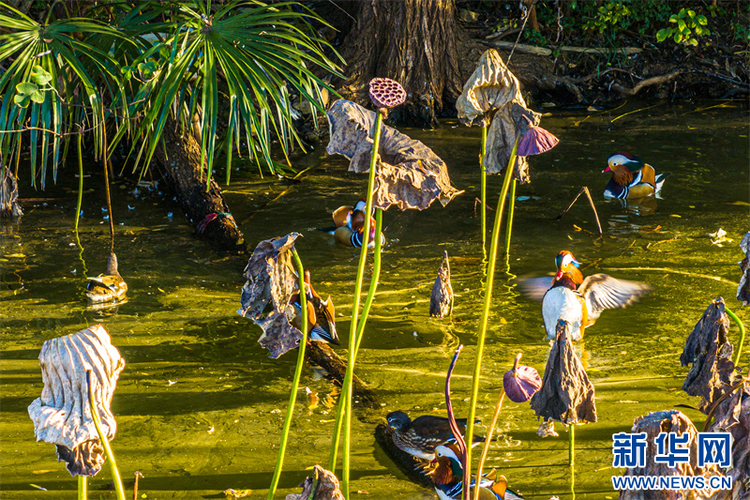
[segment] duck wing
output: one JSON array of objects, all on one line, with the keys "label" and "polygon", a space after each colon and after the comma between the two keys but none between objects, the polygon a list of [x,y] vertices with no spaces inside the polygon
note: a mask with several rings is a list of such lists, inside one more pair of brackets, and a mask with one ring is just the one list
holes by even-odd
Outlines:
[{"label": "duck wing", "polygon": [[519,278],[518,283],[522,294],[529,299],[539,302],[542,302],[545,294],[552,286],[554,280],[554,276],[547,276],[543,277],[533,277]]},{"label": "duck wing", "polygon": [[644,283],[617,279],[605,274],[595,274],[584,279],[578,290],[580,294],[585,297],[590,321],[595,321],[604,309],[623,308],[633,303],[650,291],[650,286]]}]

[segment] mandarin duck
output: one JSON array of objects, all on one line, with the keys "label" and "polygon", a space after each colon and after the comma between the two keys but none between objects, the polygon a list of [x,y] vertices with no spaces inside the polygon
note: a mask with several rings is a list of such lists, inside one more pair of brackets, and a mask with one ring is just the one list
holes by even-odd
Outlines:
[{"label": "mandarin duck", "polygon": [[604,197],[611,199],[641,198],[651,196],[658,196],[665,180],[670,174],[669,172],[656,175],[654,168],[639,158],[631,154],[619,152],[612,155],[607,159],[608,165],[601,173],[611,172],[612,176],[604,191]]},{"label": "mandarin duck", "polygon": [[[306,291],[308,324],[308,331],[311,340],[321,341],[334,344],[339,346],[340,343],[335,324],[335,308],[330,296],[324,301],[314,290],[312,286],[309,270],[305,270],[304,277]],[[301,306],[298,292],[291,297],[290,303],[294,308],[296,314],[292,321],[292,325],[301,330],[302,326],[301,313]]]},{"label": "mandarin duck", "polygon": [[93,303],[99,303],[120,300],[126,294],[128,287],[126,283],[118,272],[118,265],[117,258],[114,252],[111,252],[108,260],[106,272],[96,277],[89,277],[85,292],[88,299]]},{"label": "mandarin duck", "polygon": [[[433,480],[437,494],[440,500],[457,500],[461,498],[463,486],[463,469],[457,445],[453,444],[437,446],[435,452],[438,465],[433,475]],[[523,497],[507,488],[507,479],[501,475],[491,479],[491,473],[482,477],[479,482],[479,500],[522,500]],[[472,478],[470,486],[472,493],[476,485],[476,479]]]},{"label": "mandarin duck", "polygon": [[[396,447],[416,457],[431,461],[435,459],[435,450],[437,446],[455,442],[455,438],[451,432],[448,418],[430,415],[422,415],[412,421],[408,415],[401,411],[394,411],[387,415],[388,428],[391,432],[391,436]],[[457,419],[460,431],[465,432],[466,419]],[[474,435],[472,447],[484,441],[483,437]]]},{"label": "mandarin duck", "polygon": [[[334,211],[332,216],[335,223],[334,238],[336,242],[350,247],[361,248],[363,243],[364,236],[365,218],[366,200],[363,199],[358,201],[354,207],[348,206],[343,206]],[[370,237],[368,247],[373,248],[375,243],[374,239],[375,231],[375,221],[371,216],[370,223]],[[381,245],[386,243],[385,236],[381,233]]]},{"label": "mandarin duck", "polygon": [[648,292],[650,288],[647,284],[617,279],[605,274],[596,274],[584,278],[579,269],[580,265],[571,252],[564,250],[556,256],[557,275],[551,280],[547,278],[529,278],[521,281],[522,290],[529,298],[542,301],[542,312],[548,339],[553,340],[556,336],[556,326],[559,319],[569,322],[571,339],[577,341],[582,339],[585,328],[594,324],[603,310],[626,307]]}]

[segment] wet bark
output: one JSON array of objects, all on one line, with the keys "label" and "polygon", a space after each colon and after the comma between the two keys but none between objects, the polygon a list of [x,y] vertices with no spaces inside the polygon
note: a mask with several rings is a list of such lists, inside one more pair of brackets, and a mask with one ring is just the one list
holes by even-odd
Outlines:
[{"label": "wet bark", "polygon": [[368,102],[366,85],[373,77],[387,77],[396,80],[406,89],[407,103],[391,111],[391,116],[397,121],[417,126],[436,126],[436,117],[446,107],[451,109],[463,86],[462,63],[468,56],[473,63],[480,54],[479,49],[471,56],[466,55],[476,47],[457,21],[455,0],[373,0],[357,3],[356,22],[344,40],[342,51],[347,63],[347,80],[342,90],[347,97],[359,103]]},{"label": "wet bark", "polygon": [[[324,368],[328,373],[331,379],[339,385],[342,384],[347,369],[346,362],[326,343],[308,340],[306,352],[306,358]],[[366,407],[374,409],[379,409],[380,405],[374,391],[370,388],[354,373],[353,380],[353,391],[354,399]]]},{"label": "wet bark", "polygon": [[243,235],[237,226],[229,210],[220,187],[212,178],[208,190],[206,189],[207,165],[201,162],[200,146],[191,133],[182,134],[178,125],[170,120],[165,127],[162,138],[163,147],[156,147],[155,158],[159,169],[170,190],[175,194],[182,210],[196,229],[198,237],[212,242],[223,250],[243,252],[246,250]]}]

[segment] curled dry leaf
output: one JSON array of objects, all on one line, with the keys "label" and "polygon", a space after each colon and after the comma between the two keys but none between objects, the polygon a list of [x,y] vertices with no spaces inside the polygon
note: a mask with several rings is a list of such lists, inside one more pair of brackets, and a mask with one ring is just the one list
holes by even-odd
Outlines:
[{"label": "curled dry leaf", "polygon": [[748,305],[750,302],[750,232],[748,232],[741,241],[740,246],[741,250],[745,253],[745,257],[738,263],[742,273],[737,291],[737,300],[742,301],[744,305]]},{"label": "curled dry leaf", "polygon": [[[680,362],[682,366],[692,365],[682,388],[691,396],[701,396],[700,410],[707,413],[712,404],[729,391],[733,385],[739,381],[732,358],[733,347],[727,338],[729,327],[729,320],[724,310],[724,301],[720,297],[711,303],[688,337],[683,352],[680,357]],[[722,406],[727,405],[733,398],[721,402]],[[723,413],[727,413],[728,408],[723,408]]]},{"label": "curled dry leaf", "polygon": [[[521,93],[520,84],[517,79],[504,63],[499,53],[493,49],[489,49],[481,57],[474,72],[464,86],[463,90],[456,103],[459,120],[468,126],[474,125],[489,126],[487,133],[487,154],[485,158],[485,167],[488,174],[499,174],[507,166],[516,137],[526,132],[529,122],[533,125],[538,125],[541,115],[528,109]],[[530,182],[527,159],[523,156],[519,156],[516,161],[514,178],[523,184]]]},{"label": "curled dry leaf", "polygon": [[430,304],[430,316],[435,317],[442,318],[451,314],[453,309],[454,293],[451,283],[450,270],[447,251],[445,251],[443,260],[438,270],[438,274],[434,283],[432,290]]},{"label": "curled dry leaf", "polygon": [[316,464],[313,469],[313,477],[307,477],[302,485],[303,490],[301,494],[288,494],[284,500],[344,500],[344,497],[340,489],[339,482],[335,475],[329,471]]},{"label": "curled dry leaf", "polygon": [[[632,429],[632,433],[647,433],[646,467],[636,467],[627,469],[625,476],[661,476],[665,477],[678,476],[710,476],[719,475],[715,464],[702,467],[697,467],[698,452],[697,437],[698,431],[687,416],[676,410],[653,412],[635,419]],[[677,463],[673,468],[666,463],[658,463],[651,458],[657,455],[656,439],[660,432],[674,432],[678,435],[685,433],[689,434],[690,461],[686,463]],[[703,494],[703,490],[620,490],[620,500],[706,500],[711,494]]]},{"label": "curled dry leaf", "polygon": [[522,403],[527,401],[542,387],[542,381],[536,369],[528,366],[518,365],[523,354],[519,353],[515,359],[513,369],[505,373],[503,379],[503,384],[504,390],[509,399],[517,403]]},{"label": "curled dry leaf", "polygon": [[282,312],[289,303],[290,298],[298,288],[298,279],[295,273],[291,262],[292,258],[290,250],[294,247],[294,242],[299,235],[296,231],[285,236],[262,241],[257,245],[244,271],[244,276],[247,280],[241,294],[241,309],[237,312],[244,317],[249,317],[253,319],[260,317],[268,304],[272,302],[273,309],[277,312]]},{"label": "curled dry leaf", "polygon": [[594,398],[594,387],[587,375],[579,359],[574,352],[569,335],[569,325],[565,320],[560,320],[557,325],[557,333],[555,342],[551,350],[545,370],[541,389],[531,397],[531,406],[537,416],[559,421],[565,424],[576,424],[582,422],[597,422],[597,416]]},{"label": "curled dry leaf", "polygon": [[39,357],[44,385],[41,396],[33,401],[28,408],[29,416],[34,423],[36,440],[56,444],[60,461],[66,461],[69,472],[73,475],[94,476],[99,472],[104,461],[104,453],[91,414],[86,376],[86,371],[91,371],[93,390],[102,428],[109,440],[114,439],[116,431],[116,421],[109,408],[119,375],[125,364],[118,350],[112,345],[106,329],[101,325],[95,325],[76,333],[44,342]]},{"label": "curled dry leaf", "polygon": [[[384,125],[381,131],[375,190],[373,197],[374,207],[386,210],[393,204],[402,210],[411,209],[425,210],[436,199],[444,206],[454,197],[463,192],[456,189],[451,184],[447,166],[434,152],[420,141],[412,139],[392,128]],[[337,100],[327,113],[330,129],[330,141],[326,150],[328,154],[341,154],[350,160],[349,171],[360,173],[369,172],[370,154],[372,148],[375,114],[350,101]]]},{"label": "curled dry leaf", "polygon": [[270,351],[270,357],[275,359],[287,352],[298,347],[303,337],[302,332],[291,323],[295,315],[295,310],[291,305],[287,305],[282,312],[274,312],[263,318],[254,319],[254,322],[263,329],[263,333],[258,341],[262,346]]}]

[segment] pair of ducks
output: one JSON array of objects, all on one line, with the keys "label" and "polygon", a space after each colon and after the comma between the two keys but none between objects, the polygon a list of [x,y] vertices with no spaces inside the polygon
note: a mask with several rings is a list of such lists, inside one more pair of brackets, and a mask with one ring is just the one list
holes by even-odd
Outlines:
[{"label": "pair of ducks", "polygon": [[[460,500],[463,487],[463,470],[458,448],[447,418],[431,415],[420,416],[412,421],[405,412],[395,411],[387,415],[388,426],[394,444],[400,449],[420,459],[438,463],[432,475],[437,495],[442,500]],[[483,476],[479,482],[479,500],[516,500],[524,498],[508,488],[506,477],[488,474]],[[480,436],[474,436],[472,446],[476,446],[485,440]],[[459,430],[465,431],[466,419],[458,419]],[[473,479],[470,486],[472,490],[476,487],[476,479]]]},{"label": "pair of ducks", "polygon": [[[332,213],[335,226],[333,232],[335,241],[346,246],[357,248],[362,248],[364,237],[366,200],[362,199],[353,206],[344,206],[340,207]],[[368,248],[373,248],[375,244],[375,220],[370,216],[370,235]],[[381,244],[385,245],[386,239],[381,231]]]}]

